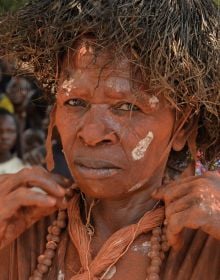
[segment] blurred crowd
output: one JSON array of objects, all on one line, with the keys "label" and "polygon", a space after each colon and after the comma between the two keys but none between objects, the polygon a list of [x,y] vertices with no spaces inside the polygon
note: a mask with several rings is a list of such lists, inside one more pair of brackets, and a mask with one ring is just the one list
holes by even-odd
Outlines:
[{"label": "blurred crowd", "polygon": [[[12,65],[4,61],[0,60],[0,174],[11,173],[17,172],[25,166],[38,165],[45,166],[45,157],[46,153],[45,144],[50,108],[47,104],[42,90],[35,79],[28,76],[22,75],[16,76],[12,75]],[[57,133],[55,133],[53,144],[54,155],[56,164],[55,171],[68,177],[70,176],[62,153],[62,148]]]}]

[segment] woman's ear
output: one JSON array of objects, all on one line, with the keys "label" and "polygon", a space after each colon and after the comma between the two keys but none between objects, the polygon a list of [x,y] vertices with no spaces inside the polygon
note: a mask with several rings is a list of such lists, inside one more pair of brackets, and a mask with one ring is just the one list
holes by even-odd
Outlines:
[{"label": "woman's ear", "polygon": [[53,151],[52,142],[53,130],[55,126],[55,121],[56,109],[56,105],[54,105],[50,113],[50,120],[48,128],[48,132],[46,140],[46,150],[47,152],[46,157],[46,161],[47,169],[50,171],[54,169],[54,164]]},{"label": "woman's ear", "polygon": [[189,148],[189,149],[193,157],[197,156],[196,155],[197,148],[196,145],[196,140],[198,129],[198,118],[192,118],[192,119],[188,121],[178,133],[173,141],[172,147],[174,151],[180,151],[184,148],[187,143]]}]

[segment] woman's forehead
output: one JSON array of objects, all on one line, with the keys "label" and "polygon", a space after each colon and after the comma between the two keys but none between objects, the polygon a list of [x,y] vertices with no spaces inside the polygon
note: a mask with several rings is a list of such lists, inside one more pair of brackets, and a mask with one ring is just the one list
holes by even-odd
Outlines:
[{"label": "woman's forehead", "polygon": [[61,75],[71,75],[73,71],[80,70],[90,70],[94,71],[95,70],[100,71],[101,69],[103,75],[107,71],[114,71],[118,72],[118,75],[126,76],[128,79],[130,76],[130,70],[131,66],[128,57],[122,57],[116,56],[112,50],[108,49],[98,49],[93,43],[86,41],[82,41],[73,49],[69,49],[66,54],[63,62],[61,68]]}]

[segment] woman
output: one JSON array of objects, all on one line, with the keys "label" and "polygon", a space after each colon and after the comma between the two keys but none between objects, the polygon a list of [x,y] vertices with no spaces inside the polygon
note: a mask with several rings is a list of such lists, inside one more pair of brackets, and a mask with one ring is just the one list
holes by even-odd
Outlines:
[{"label": "woman", "polygon": [[[188,176],[164,185],[163,180],[170,161],[179,174],[189,166],[189,152],[195,157],[197,145],[204,150],[207,159],[213,159],[219,151],[219,134],[212,128],[218,126],[219,102],[218,89],[219,73],[217,69],[219,53],[216,48],[217,40],[216,33],[217,17],[215,5],[210,1],[195,1],[60,1],[33,1],[20,14],[23,36],[16,27],[20,48],[17,52],[28,51],[25,47],[27,36],[31,61],[36,62],[36,52],[42,69],[35,69],[45,78],[54,78],[51,71],[44,71],[60,58],[58,66],[59,74],[56,99],[51,115],[47,143],[48,153],[47,158],[49,170],[53,168],[51,138],[55,125],[60,135],[64,154],[70,171],[77,183],[66,191],[71,182],[39,168],[24,170],[13,176],[2,177],[1,181],[4,191],[1,197],[2,213],[0,222],[2,255],[9,254],[9,261],[4,261],[3,279],[70,279],[139,279],[219,279],[220,233],[219,209],[220,195],[219,187],[220,177],[217,172],[208,172],[200,176]],[[42,217],[50,214],[60,208],[57,219],[48,229],[47,244],[45,240],[45,227],[47,223]],[[36,30],[29,22],[29,13],[35,16]]]},{"label": "woman", "polygon": [[0,148],[1,146],[0,153],[0,174],[15,173],[19,171],[23,168],[25,167],[25,166],[20,157],[20,148],[18,134],[18,126],[14,115],[6,110],[1,108],[0,111]]}]

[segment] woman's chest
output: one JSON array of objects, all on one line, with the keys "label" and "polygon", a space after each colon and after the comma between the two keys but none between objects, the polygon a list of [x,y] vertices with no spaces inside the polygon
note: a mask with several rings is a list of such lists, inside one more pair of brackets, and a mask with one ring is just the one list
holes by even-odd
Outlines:
[{"label": "woman's chest", "polygon": [[[92,259],[88,260],[87,266],[88,272],[84,275],[90,275],[91,276],[96,275],[97,279],[101,279],[105,280],[109,279],[114,280],[120,280],[124,279],[129,280],[146,280],[148,273],[148,269],[151,264],[151,260],[148,255],[151,251],[151,247],[149,239],[150,238],[143,235],[136,240],[120,254],[115,258],[117,253],[110,250],[106,252],[97,253]],[[66,253],[65,260],[65,280],[69,280],[75,275],[79,274],[79,272],[84,270],[82,264],[86,258],[86,252],[80,256],[85,259],[80,261],[81,260],[73,245],[71,244],[68,248]],[[91,247],[95,247],[94,243]]]}]

